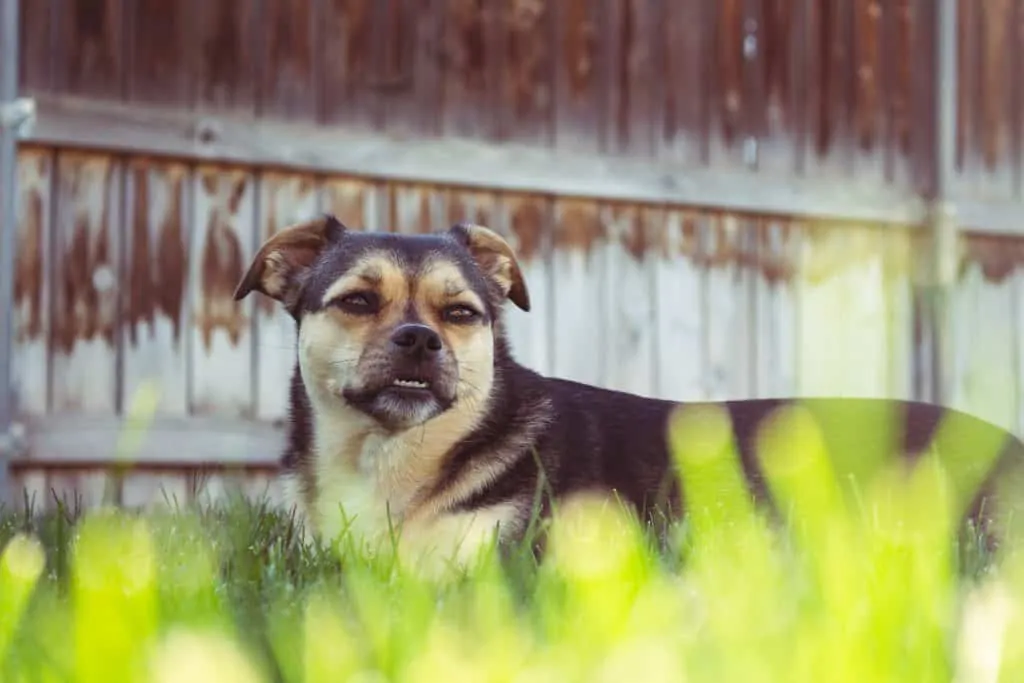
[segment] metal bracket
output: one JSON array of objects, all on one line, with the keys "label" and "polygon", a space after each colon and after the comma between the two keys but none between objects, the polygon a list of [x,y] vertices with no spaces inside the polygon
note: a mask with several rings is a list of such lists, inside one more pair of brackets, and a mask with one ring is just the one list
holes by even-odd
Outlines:
[{"label": "metal bracket", "polygon": [[36,118],[36,101],[32,98],[19,98],[9,102],[0,104],[0,130],[5,131],[13,129],[17,137],[24,137],[30,134],[32,128]]}]

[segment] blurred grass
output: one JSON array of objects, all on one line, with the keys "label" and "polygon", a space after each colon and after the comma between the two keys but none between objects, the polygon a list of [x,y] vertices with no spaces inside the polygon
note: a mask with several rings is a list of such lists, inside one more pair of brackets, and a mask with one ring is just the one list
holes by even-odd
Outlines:
[{"label": "blurred grass", "polygon": [[[547,531],[549,552],[538,565],[525,547],[502,557],[491,549],[472,568],[429,579],[383,550],[374,553],[354,543],[303,545],[293,519],[264,503],[233,499],[216,508],[155,510],[138,514],[111,508],[83,512],[63,507],[39,516],[28,509],[0,512],[0,680],[5,681],[576,681],[1024,681],[1024,638],[1009,633],[1024,633],[1024,561],[1012,546],[994,558],[961,533],[957,522],[969,493],[940,451],[921,458],[911,473],[889,466],[879,453],[861,454],[879,465],[854,491],[844,485],[819,427],[821,414],[794,407],[780,413],[759,440],[761,461],[780,514],[772,518],[748,499],[725,414],[707,408],[680,413],[669,431],[690,515],[673,528],[667,548],[652,541],[632,518],[608,501],[580,499],[563,506]],[[970,471],[995,454],[981,444]]]}]

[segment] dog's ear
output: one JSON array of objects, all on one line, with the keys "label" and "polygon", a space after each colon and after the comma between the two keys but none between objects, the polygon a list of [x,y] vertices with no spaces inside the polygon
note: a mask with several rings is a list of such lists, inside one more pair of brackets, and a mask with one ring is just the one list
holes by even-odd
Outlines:
[{"label": "dog's ear", "polygon": [[287,303],[290,293],[295,291],[299,274],[311,265],[324,248],[339,239],[347,228],[333,216],[328,215],[315,220],[289,226],[270,237],[261,247],[235,290],[234,299],[241,300],[254,290],[262,293],[278,301]]},{"label": "dog's ear", "polygon": [[499,284],[507,297],[517,306],[524,311],[530,311],[529,294],[519,265],[514,252],[510,245],[497,233],[485,227],[467,222],[460,222],[451,227],[449,232],[470,251],[476,262],[486,275]]}]

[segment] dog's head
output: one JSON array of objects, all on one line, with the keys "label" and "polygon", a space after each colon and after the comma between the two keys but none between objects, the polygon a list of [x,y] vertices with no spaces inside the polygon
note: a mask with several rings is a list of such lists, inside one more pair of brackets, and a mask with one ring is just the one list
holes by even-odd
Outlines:
[{"label": "dog's head", "polygon": [[528,293],[513,250],[498,234],[482,226],[459,223],[443,234],[407,235],[350,231],[331,215],[320,219],[286,228],[264,242],[236,290],[236,300],[256,290],[282,303],[298,324],[298,360],[307,391],[318,404],[356,409],[388,431],[400,431],[423,423],[458,405],[482,401],[488,396],[494,379],[499,314],[506,298],[525,311],[529,309]]}]

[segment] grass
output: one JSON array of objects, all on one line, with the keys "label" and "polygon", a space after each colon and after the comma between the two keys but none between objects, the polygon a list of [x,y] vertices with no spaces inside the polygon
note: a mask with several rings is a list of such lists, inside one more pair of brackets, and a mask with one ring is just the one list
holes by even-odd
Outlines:
[{"label": "grass", "polygon": [[5,681],[492,681],[927,681],[1024,679],[1024,638],[1007,634],[1024,632],[1024,561],[1011,544],[997,556],[986,555],[956,524],[967,501],[954,464],[933,453],[910,472],[886,466],[854,488],[844,485],[809,414],[794,409],[782,414],[760,443],[761,459],[783,523],[779,525],[747,497],[722,413],[683,413],[673,426],[672,440],[691,514],[659,545],[616,506],[585,499],[560,510],[546,531],[550,550],[539,563],[523,548],[503,555],[489,548],[470,569],[427,578],[383,548],[364,548],[353,539],[303,546],[292,518],[263,504],[236,500],[216,508],[148,511],[98,510],[85,513],[64,508],[42,515],[10,510],[0,516],[0,678]]}]

